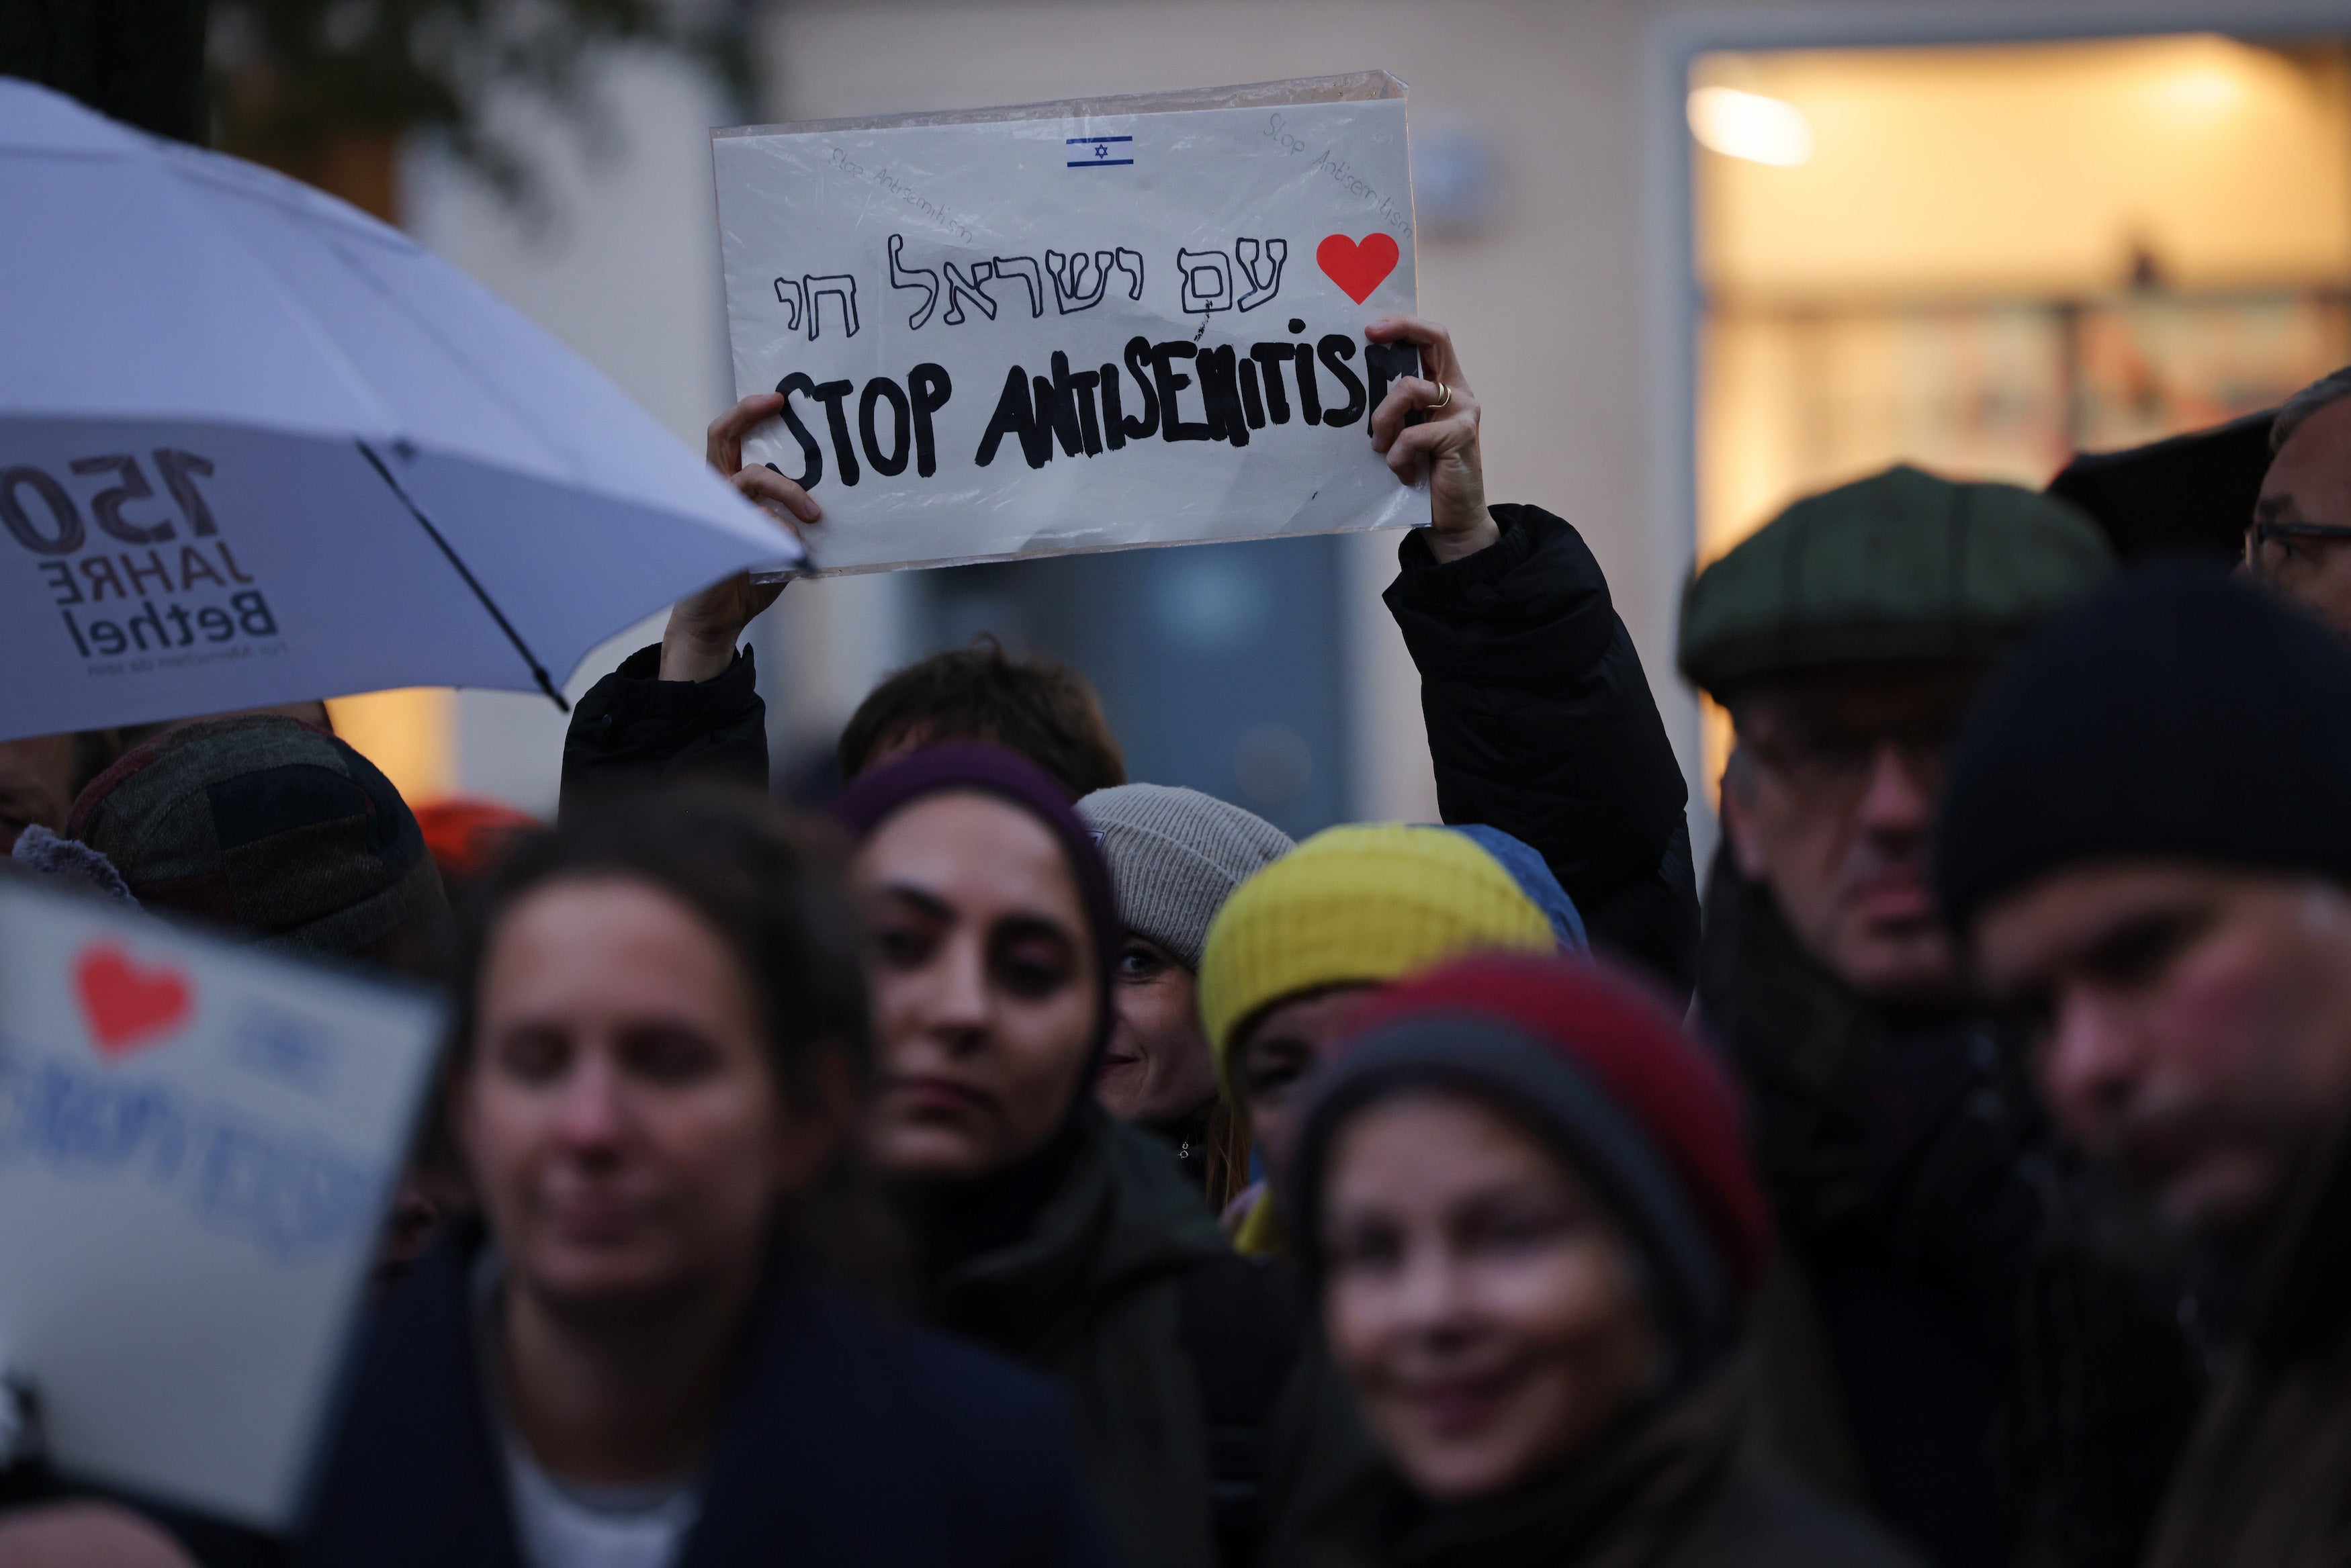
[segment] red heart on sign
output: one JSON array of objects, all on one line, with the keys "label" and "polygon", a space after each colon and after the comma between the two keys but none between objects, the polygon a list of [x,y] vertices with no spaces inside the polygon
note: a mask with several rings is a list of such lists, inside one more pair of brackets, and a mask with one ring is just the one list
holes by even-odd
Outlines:
[{"label": "red heart on sign", "polygon": [[1374,289],[1392,273],[1401,257],[1397,242],[1386,233],[1375,233],[1358,242],[1343,234],[1328,235],[1319,244],[1315,254],[1318,265],[1354,302],[1361,305]]},{"label": "red heart on sign", "polygon": [[95,1044],[101,1054],[110,1057],[123,1055],[182,1024],[192,1006],[190,987],[183,973],[164,968],[141,971],[123,950],[110,945],[88,948],[76,961],[75,978],[81,1005]]}]

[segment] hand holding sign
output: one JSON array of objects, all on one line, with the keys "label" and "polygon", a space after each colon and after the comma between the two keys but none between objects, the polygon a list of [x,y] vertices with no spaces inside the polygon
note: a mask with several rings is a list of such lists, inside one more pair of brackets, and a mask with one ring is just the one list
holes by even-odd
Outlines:
[{"label": "hand holding sign", "polygon": [[[1499,531],[1486,507],[1479,440],[1481,408],[1471,390],[1448,332],[1441,327],[1408,316],[1375,321],[1365,333],[1375,343],[1410,342],[1419,348],[1423,375],[1401,378],[1371,417],[1374,450],[1384,454],[1391,470],[1407,485],[1428,480],[1431,500],[1430,551],[1440,563],[1458,559],[1487,547],[1499,538]],[[1420,423],[1406,423],[1416,411],[1426,416]]]},{"label": "hand holding sign", "polygon": [[[780,596],[788,576],[754,576],[747,571],[724,579],[674,604],[660,648],[658,679],[672,681],[702,681],[716,678],[732,664],[741,631]],[[801,525],[819,523],[822,512],[801,487],[764,466],[744,464],[742,441],[758,425],[775,421],[785,400],[774,393],[758,393],[744,398],[707,427],[705,452],[710,466],[748,499],[760,505],[799,542]]]}]

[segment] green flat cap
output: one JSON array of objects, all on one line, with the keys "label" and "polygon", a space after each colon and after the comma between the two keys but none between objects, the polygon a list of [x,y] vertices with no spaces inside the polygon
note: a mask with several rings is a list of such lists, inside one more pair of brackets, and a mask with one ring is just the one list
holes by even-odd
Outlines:
[{"label": "green flat cap", "polygon": [[2102,579],[2112,567],[2113,556],[2097,527],[2072,505],[2019,486],[1990,483],[1958,483],[1904,465],[1799,501],[1697,576],[1684,595],[1677,657],[1686,678],[1716,695],[1753,680],[1836,664],[1995,658],[2042,620]]}]

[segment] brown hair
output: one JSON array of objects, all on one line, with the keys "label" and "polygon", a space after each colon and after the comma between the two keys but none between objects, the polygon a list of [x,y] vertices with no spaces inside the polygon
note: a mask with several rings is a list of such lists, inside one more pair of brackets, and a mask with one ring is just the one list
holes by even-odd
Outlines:
[{"label": "brown hair", "polygon": [[549,882],[580,877],[621,877],[648,883],[695,912],[726,943],[758,1005],[776,1081],[789,1093],[807,1086],[810,1060],[820,1049],[844,1052],[863,1078],[869,1061],[866,1000],[855,921],[841,887],[846,847],[828,825],[802,820],[751,792],[705,786],[621,800],[565,816],[557,829],[521,835],[481,886],[467,912],[459,951],[454,1053],[470,1053],[481,973],[496,928],[511,907]]},{"label": "brown hair", "polygon": [[967,648],[935,654],[894,672],[869,693],[846,725],[838,742],[837,758],[843,781],[853,780],[893,743],[913,737],[925,743],[954,740],[987,741],[1024,754],[1076,797],[1127,782],[1123,756],[1092,686],[1074,670],[1050,658],[1009,656],[992,635],[982,633]]},{"label": "brown hair", "polygon": [[[565,813],[558,828],[521,834],[468,900],[459,946],[448,1070],[461,1072],[473,1049],[484,967],[499,923],[517,903],[549,883],[575,878],[623,877],[649,884],[696,913],[724,942],[754,995],[778,1090],[791,1098],[815,1093],[817,1064],[827,1055],[846,1060],[861,1096],[870,1081],[872,1058],[861,931],[843,885],[848,846],[831,824],[798,817],[758,793],[704,783],[666,791],[601,798],[587,810]],[[899,1239],[855,1156],[845,1148],[832,1171],[798,1208],[793,1229],[837,1278],[887,1299],[902,1291],[904,1261]]]},{"label": "brown hair", "polygon": [[1203,1181],[1209,1205],[1219,1216],[1250,1184],[1251,1137],[1246,1117],[1227,1096],[1219,1094],[1212,1108],[1203,1136],[1207,1147]]}]

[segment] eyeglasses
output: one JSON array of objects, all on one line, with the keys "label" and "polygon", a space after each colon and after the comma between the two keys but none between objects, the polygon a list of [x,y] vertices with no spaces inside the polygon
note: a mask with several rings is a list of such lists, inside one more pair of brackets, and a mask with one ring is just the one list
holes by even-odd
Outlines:
[{"label": "eyeglasses", "polygon": [[2246,535],[2246,561],[2255,576],[2269,583],[2290,582],[2307,576],[2317,566],[2321,554],[2305,546],[2298,548],[2294,541],[2320,541],[2336,544],[2351,542],[2351,525],[2262,521],[2251,524]]},{"label": "eyeglasses", "polygon": [[1740,744],[1756,762],[1802,792],[1826,794],[1850,791],[1865,784],[1882,753],[1890,747],[1911,779],[1931,793],[1938,786],[1947,748],[1957,716],[1938,714],[1917,721],[1852,728],[1794,726],[1766,735],[1742,735]]}]

